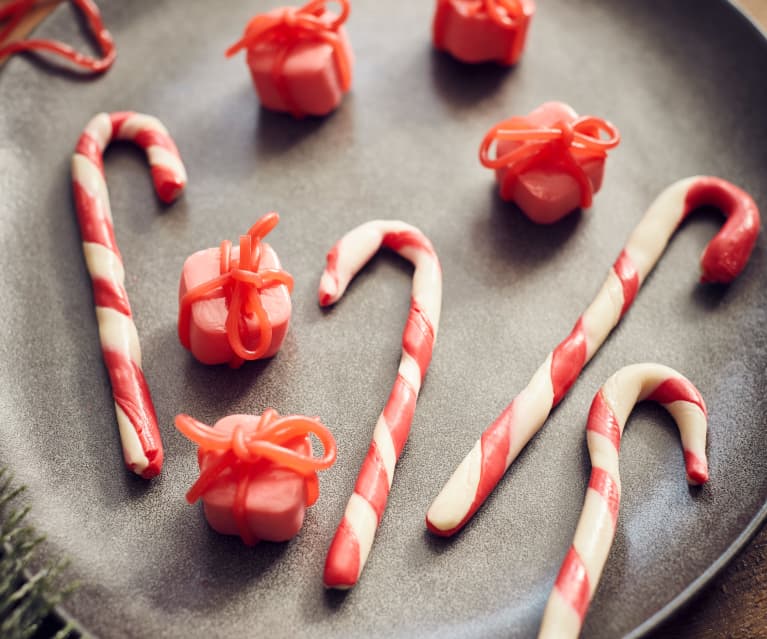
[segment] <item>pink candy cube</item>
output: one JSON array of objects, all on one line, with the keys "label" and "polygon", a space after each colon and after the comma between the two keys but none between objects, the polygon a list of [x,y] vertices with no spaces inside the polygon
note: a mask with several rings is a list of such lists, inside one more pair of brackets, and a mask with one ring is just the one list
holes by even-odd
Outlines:
[{"label": "pink candy cube", "polygon": [[514,65],[520,58],[524,48],[529,24],[535,11],[535,0],[497,0],[493,2],[473,0],[438,0],[433,26],[433,38],[435,47],[448,52],[459,60],[469,63],[495,62],[505,65]]},{"label": "pink candy cube", "polygon": [[[553,223],[580,206],[590,206],[593,194],[599,191],[603,180],[606,150],[618,145],[619,133],[610,123],[594,118],[580,118],[570,106],[560,102],[547,102],[522,118],[514,118],[496,126],[496,157],[501,158],[523,147],[530,148],[529,158],[522,155],[506,166],[498,166],[482,160],[485,165],[495,169],[500,195],[504,200],[512,201],[533,221],[543,224]],[[526,135],[526,128],[546,131],[549,138],[536,138],[532,131],[527,140],[515,140],[503,139],[504,126],[507,122],[511,131],[521,123],[526,126],[518,131]],[[600,131],[607,131],[611,139],[604,140],[600,137]],[[487,136],[482,149],[486,151],[492,141]],[[579,140],[588,140],[585,145]],[[570,170],[564,169],[569,164]]]}]

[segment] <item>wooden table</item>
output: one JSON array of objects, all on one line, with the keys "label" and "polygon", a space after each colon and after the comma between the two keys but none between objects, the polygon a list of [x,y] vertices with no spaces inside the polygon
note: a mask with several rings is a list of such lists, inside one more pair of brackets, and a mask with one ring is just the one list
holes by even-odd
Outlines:
[{"label": "wooden table", "polygon": [[[739,556],[701,594],[673,619],[652,635],[649,639],[767,639],[767,527],[765,527]],[[52,0],[28,15],[14,32],[14,37],[21,37],[30,31],[52,11],[60,0]],[[739,4],[767,31],[767,0],[740,0]],[[0,6],[6,1],[0,0]]]}]

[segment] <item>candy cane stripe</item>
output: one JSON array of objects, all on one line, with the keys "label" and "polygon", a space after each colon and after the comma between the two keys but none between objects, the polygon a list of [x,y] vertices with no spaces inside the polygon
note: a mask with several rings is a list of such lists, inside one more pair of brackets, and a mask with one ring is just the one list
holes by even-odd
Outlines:
[{"label": "candy cane stripe", "polygon": [[620,316],[624,315],[633,302],[639,289],[639,277],[635,265],[623,250],[613,266],[613,272],[621,282],[622,302]]},{"label": "candy cane stripe", "polygon": [[[707,421],[705,406],[699,392],[690,382],[673,369],[657,364],[637,364],[621,369],[608,380],[595,396],[589,415],[587,427],[587,440],[592,469],[584,503],[572,544],[564,559],[544,612],[539,639],[565,639],[578,637],[589,604],[594,595],[615,535],[621,492],[618,458],[620,439],[629,414],[636,403],[645,399],[659,402],[672,414],[680,431],[688,480],[692,484],[708,481],[708,471],[705,453]],[[603,433],[613,433],[613,424],[617,424],[618,443]]]},{"label": "candy cane stripe", "polygon": [[557,405],[569,390],[585,364],[587,356],[586,336],[582,318],[576,324],[571,333],[553,352],[551,366],[551,381],[553,389],[552,407]]},{"label": "candy cane stripe", "polygon": [[602,435],[612,443],[616,451],[620,451],[620,444],[621,430],[616,418],[605,399],[600,391],[595,397],[592,403],[589,415],[589,429]]},{"label": "candy cane stripe", "polygon": [[589,586],[588,575],[582,561],[575,548],[571,546],[564,560],[555,584],[557,591],[573,609],[582,621],[585,616],[589,601]]},{"label": "candy cane stripe", "polygon": [[595,491],[604,501],[610,514],[613,526],[613,528],[616,524],[618,515],[620,500],[620,487],[613,479],[609,472],[600,467],[593,467],[589,482],[588,488]]},{"label": "candy cane stripe", "polygon": [[678,181],[667,188],[656,198],[631,234],[598,294],[577,322],[571,333],[548,357],[531,382],[483,434],[479,445],[471,450],[429,508],[426,517],[427,527],[434,533],[447,536],[455,533],[471,518],[500,480],[521,449],[543,425],[553,407],[561,401],[581,372],[631,305],[639,288],[657,262],[681,221],[694,210],[706,204],[719,207],[728,220],[707,247],[701,261],[703,281],[729,282],[744,269],[759,233],[760,222],[758,210],[752,198],[738,187],[718,178],[697,176]]},{"label": "candy cane stripe", "polygon": [[163,454],[156,414],[141,366],[141,351],[127,293],[124,287],[124,269],[115,238],[111,211],[103,166],[103,152],[112,139],[131,140],[146,150],[157,195],[166,202],[175,198],[186,183],[186,174],[175,146],[164,127],[155,118],[129,112],[98,114],[87,124],[77,143],[72,161],[72,174],[75,205],[83,243],[83,252],[92,283],[103,358],[110,378],[115,405],[116,416],[126,465],[134,472],[149,479],[160,472]]},{"label": "candy cane stripe", "polygon": [[340,298],[354,275],[382,247],[390,248],[414,264],[411,303],[402,339],[402,355],[395,382],[374,430],[373,439],[341,522],[329,549],[325,565],[324,582],[327,587],[349,588],[357,582],[372,546],[377,527],[383,515],[397,462],[407,440],[423,378],[430,362],[438,325],[441,305],[441,267],[431,243],[418,229],[402,222],[380,220],[363,224],[345,235],[328,253],[326,269],[322,276],[318,295],[321,306],[332,304]]}]

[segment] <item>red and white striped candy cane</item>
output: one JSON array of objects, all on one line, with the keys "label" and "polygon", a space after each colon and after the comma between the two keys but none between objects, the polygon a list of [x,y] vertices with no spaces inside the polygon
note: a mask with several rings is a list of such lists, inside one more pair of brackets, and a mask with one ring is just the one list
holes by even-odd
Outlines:
[{"label": "red and white striped candy cane", "polygon": [[426,522],[429,529],[438,535],[449,536],[460,530],[487,498],[522,449],[543,425],[551,411],[563,398],[582,370],[629,308],[639,288],[660,257],[675,230],[690,212],[705,205],[717,206],[728,218],[723,227],[708,245],[701,258],[702,282],[728,282],[735,278],[745,266],[756,241],[760,225],[758,209],[752,198],[739,188],[719,178],[696,176],[673,183],[659,195],[634,230],[596,297],[575,325],[569,336],[551,352],[526,387],[487,429],[450,478],[427,512]]},{"label": "red and white striped candy cane", "polygon": [[373,544],[375,533],[384,511],[396,464],[408,437],[418,395],[430,361],[437,332],[441,308],[442,282],[441,266],[432,244],[420,230],[403,222],[377,220],[363,224],[346,234],[327,255],[327,265],[320,282],[319,301],[322,306],[333,304],[342,296],[352,278],[382,246],[389,248],[414,264],[411,304],[402,340],[402,355],[396,380],[374,430],[373,438],[342,520],[329,549],[324,570],[324,582],[327,587],[350,588],[357,582]]},{"label": "red and white striped candy cane", "polygon": [[704,401],[694,385],[673,369],[659,364],[646,363],[626,366],[609,378],[596,395],[591,406],[587,427],[587,440],[592,469],[584,504],[572,544],[564,560],[544,612],[539,639],[565,639],[578,637],[587,609],[596,589],[615,535],[621,494],[619,470],[619,453],[621,437],[629,414],[637,402],[647,400],[658,402],[671,413],[680,430],[688,484],[699,485],[709,480],[706,455],[707,415]]},{"label": "red and white striped candy cane", "polygon": [[133,472],[149,479],[161,471],[163,452],[155,411],[141,367],[141,353],[137,334],[124,284],[124,269],[115,238],[111,211],[103,167],[103,152],[111,140],[129,140],[146,150],[156,192],[163,202],[172,202],[186,185],[186,173],[176,146],[159,120],[151,116],[129,112],[117,112],[112,114],[100,113],[88,123],[78,141],[72,161],[72,177],[77,216],[81,231],[85,261],[92,280],[102,353],[111,381],[117,419],[126,464]]}]

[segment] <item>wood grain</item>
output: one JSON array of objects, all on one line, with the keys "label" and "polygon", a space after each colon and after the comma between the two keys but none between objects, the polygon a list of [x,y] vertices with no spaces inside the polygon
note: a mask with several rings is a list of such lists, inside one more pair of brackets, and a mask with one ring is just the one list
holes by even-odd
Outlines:
[{"label": "wood grain", "polygon": [[[15,29],[10,33],[8,41],[13,41],[21,39],[25,37],[46,17],[54,10],[61,0],[49,0],[45,2],[39,2],[37,6],[26,15]],[[0,57],[0,66],[2,66],[8,58],[8,56]],[[5,0],[0,0],[0,7],[9,3]]]},{"label": "wood grain", "polygon": [[[673,619],[651,635],[650,639],[767,639],[767,528],[764,528],[733,563],[729,565],[703,592]],[[13,39],[25,37],[53,10],[60,0],[52,0],[43,4],[28,14],[12,35]],[[741,0],[738,4],[748,12],[763,29],[767,32],[767,0]],[[0,0],[1,7],[7,0]],[[5,59],[0,59],[1,66]]]}]

